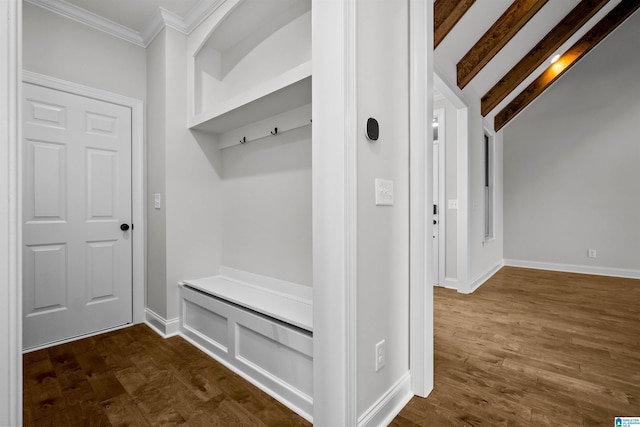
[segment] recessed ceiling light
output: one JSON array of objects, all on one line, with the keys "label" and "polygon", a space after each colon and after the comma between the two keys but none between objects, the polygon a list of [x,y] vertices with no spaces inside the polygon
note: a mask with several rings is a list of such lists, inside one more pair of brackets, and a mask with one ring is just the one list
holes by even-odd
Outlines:
[{"label": "recessed ceiling light", "polygon": [[552,64],[558,61],[561,57],[561,55],[559,54],[557,54],[551,58],[550,63]]}]

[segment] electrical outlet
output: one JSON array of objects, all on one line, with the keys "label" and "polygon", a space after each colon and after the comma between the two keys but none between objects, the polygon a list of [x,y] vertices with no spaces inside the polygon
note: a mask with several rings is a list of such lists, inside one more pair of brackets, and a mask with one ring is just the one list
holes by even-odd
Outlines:
[{"label": "electrical outlet", "polygon": [[376,344],[375,349],[375,371],[377,372],[385,366],[386,360],[386,344],[384,339]]},{"label": "electrical outlet", "polygon": [[597,258],[597,253],[596,249],[589,249],[588,252],[588,257],[591,258]]},{"label": "electrical outlet", "polygon": [[448,200],[448,209],[458,209],[458,200],[456,199],[452,199]]}]

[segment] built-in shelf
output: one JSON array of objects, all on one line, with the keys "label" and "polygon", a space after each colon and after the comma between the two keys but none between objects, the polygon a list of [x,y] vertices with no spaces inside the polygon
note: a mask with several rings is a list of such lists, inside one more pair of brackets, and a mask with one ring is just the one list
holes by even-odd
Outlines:
[{"label": "built-in shelf", "polygon": [[193,118],[188,126],[192,129],[218,134],[223,134],[228,131],[242,127],[311,103],[311,63],[307,62],[273,79],[237,95],[214,108]]},{"label": "built-in shelf", "polygon": [[194,32],[189,41],[192,58],[190,68],[192,88],[192,103],[189,125],[191,129],[207,132],[219,136],[231,131],[298,108],[311,103],[311,0],[227,0],[213,16]]}]

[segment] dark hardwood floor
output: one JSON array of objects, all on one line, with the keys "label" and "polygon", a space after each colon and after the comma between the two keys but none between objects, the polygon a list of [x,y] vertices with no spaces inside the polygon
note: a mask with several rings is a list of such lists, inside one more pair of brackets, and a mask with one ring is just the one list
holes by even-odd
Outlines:
[{"label": "dark hardwood floor", "polygon": [[[435,288],[435,387],[428,399],[414,398],[392,422],[392,426],[612,426],[614,416],[640,416],[640,281],[635,280],[511,268],[504,268],[472,295],[464,295],[442,288]],[[129,328],[26,354],[24,358],[24,425],[75,426],[148,426],[181,424],[199,426],[294,426],[310,424],[177,336],[164,340],[143,324]]]},{"label": "dark hardwood floor", "polygon": [[640,416],[640,280],[625,279],[505,267],[473,294],[464,295],[442,288],[435,288],[435,384],[433,392],[425,399],[414,397],[393,422],[395,426],[614,426],[614,416]]},{"label": "dark hardwood floor", "polygon": [[145,325],[137,325],[129,328],[26,354],[24,358],[24,426],[157,426],[162,425],[217,426],[310,426],[308,422],[200,351],[179,337],[163,339]]}]

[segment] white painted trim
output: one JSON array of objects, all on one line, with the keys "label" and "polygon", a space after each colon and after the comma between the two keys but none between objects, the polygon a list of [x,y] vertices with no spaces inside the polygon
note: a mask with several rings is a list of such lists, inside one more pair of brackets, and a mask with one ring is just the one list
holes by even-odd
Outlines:
[{"label": "white painted trim", "polygon": [[458,292],[466,294],[471,294],[490,279],[494,275],[504,266],[504,262],[500,260],[500,262],[491,268],[486,272],[480,275],[474,280],[470,284],[468,291],[462,291],[458,290]]},{"label": "white painted trim", "polygon": [[389,425],[392,421],[400,412],[407,403],[413,398],[413,394],[411,386],[411,378],[409,372],[407,372],[377,401],[362,415],[358,421],[358,427],[365,427],[384,426]]},{"label": "white painted trim", "polygon": [[434,109],[433,116],[439,118],[438,161],[438,200],[433,202],[438,205],[438,222],[437,226],[438,230],[438,277],[437,284],[444,285],[446,270],[446,218],[447,214],[446,197],[446,127],[446,116],[444,108]]},{"label": "white painted trim", "polygon": [[470,226],[470,221],[469,162],[469,145],[470,137],[469,132],[470,114],[467,100],[462,92],[457,87],[441,77],[443,73],[435,65],[434,70],[434,86],[457,110],[457,194],[458,200],[457,223],[457,288],[459,292],[467,292],[470,288],[469,280],[470,256],[469,234]]},{"label": "white painted trim", "polygon": [[226,0],[200,0],[191,10],[184,19],[183,26],[187,34],[189,34],[213,13],[217,8],[223,4]]},{"label": "white painted trim", "polygon": [[409,0],[409,38],[410,60],[409,68],[410,118],[410,244],[410,261],[409,265],[410,291],[409,311],[410,315],[410,356],[409,365],[411,377],[411,390],[416,395],[425,397],[433,390],[433,282],[430,278],[431,270],[428,266],[431,260],[430,253],[432,227],[431,222],[427,220],[428,207],[432,199],[428,176],[431,169],[427,147],[431,146],[432,134],[431,130],[433,78],[432,68],[433,64],[433,3],[420,0]]},{"label": "white painted trim", "polygon": [[155,38],[165,27],[165,23],[161,8],[159,8],[154,14],[149,22],[145,28],[142,32],[140,36],[142,40],[142,44],[145,48],[148,47]]},{"label": "white painted trim", "polygon": [[506,259],[504,261],[504,265],[507,266],[545,270],[584,274],[606,276],[627,278],[640,279],[640,270],[615,268],[608,267],[565,264],[546,262],[522,260]]},{"label": "white painted trim", "polygon": [[1,0],[0,5],[0,74],[0,425],[22,425],[22,300],[21,283],[22,279],[21,202],[21,152],[20,148],[21,134],[21,89],[19,84],[21,77],[21,42],[22,4],[21,0]]},{"label": "white painted trim", "polygon": [[454,278],[450,278],[446,277],[444,279],[444,284],[443,286],[448,289],[452,289],[457,290],[458,288],[458,280]]},{"label": "white painted trim", "polygon": [[356,91],[356,2],[348,0],[314,2],[311,12],[312,22],[313,79],[312,83],[313,123],[331,123],[331,126],[312,126],[313,222],[313,261],[314,269],[313,304],[314,346],[313,350],[314,406],[314,422],[321,426],[354,427],[357,421],[356,404],[356,278],[356,184],[357,170],[356,144],[357,138]]},{"label": "white painted trim", "polygon": [[168,320],[159,315],[152,310],[146,307],[145,312],[145,323],[152,329],[157,333],[164,338],[168,338],[179,334],[180,319],[176,318]]},{"label": "white painted trim", "polygon": [[40,7],[57,14],[113,36],[142,47],[146,47],[141,36],[140,32],[134,30],[103,17],[88,11],[73,4],[59,0],[25,0],[26,2]]},{"label": "white painted trim", "polygon": [[145,235],[146,231],[145,222],[145,154],[144,131],[145,127],[144,118],[143,101],[136,99],[43,75],[24,70],[22,74],[24,82],[33,84],[127,107],[131,109],[132,115],[132,221],[134,225],[132,258],[133,266],[133,323],[141,323],[144,319],[145,259]]},{"label": "white painted trim", "polygon": [[345,165],[345,255],[345,271],[346,275],[345,292],[345,312],[347,332],[347,351],[345,355],[347,364],[347,408],[348,426],[355,426],[357,419],[357,404],[358,388],[357,369],[358,327],[357,323],[358,245],[358,238],[357,234],[358,226],[358,149],[357,145],[358,135],[357,129],[358,125],[357,105],[358,95],[358,86],[357,13],[357,1],[346,1],[344,5],[345,23],[344,29],[345,51],[345,71],[344,83],[346,87],[344,92],[345,116],[345,143],[344,147]]}]

